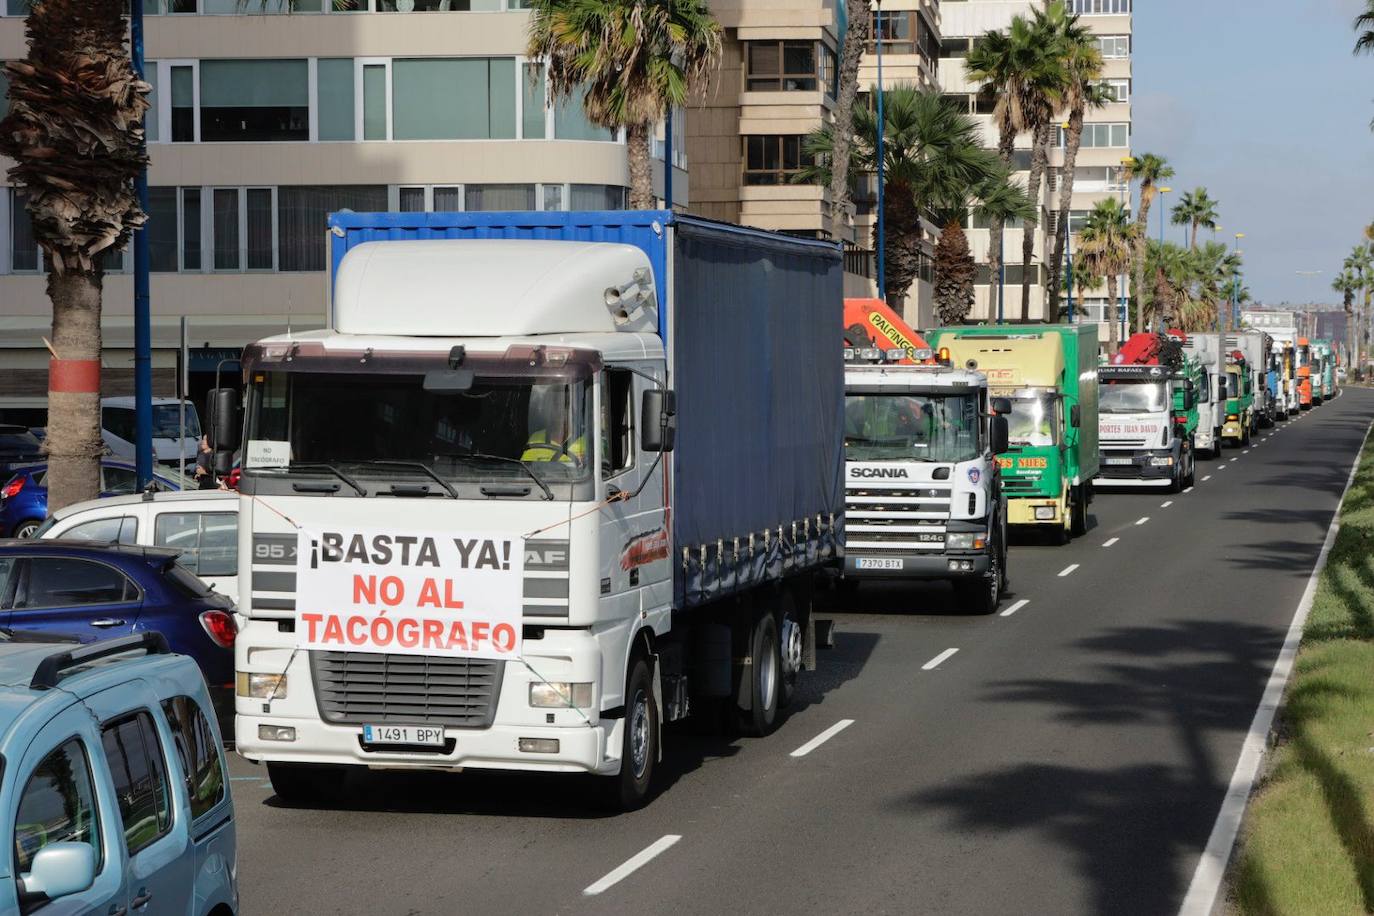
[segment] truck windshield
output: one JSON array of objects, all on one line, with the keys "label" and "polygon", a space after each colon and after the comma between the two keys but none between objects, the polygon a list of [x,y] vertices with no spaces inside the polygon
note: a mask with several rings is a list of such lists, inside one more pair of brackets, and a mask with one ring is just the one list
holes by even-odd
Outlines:
[{"label": "truck windshield", "polygon": [[847,395],[845,399],[845,434],[846,456],[848,461],[911,460],[946,463],[971,460],[979,456],[979,404],[977,394],[945,395],[941,394],[869,393]]},{"label": "truck windshield", "polygon": [[1048,395],[1019,396],[1011,398],[1012,412],[1008,415],[1009,443],[1013,446],[1026,446],[1037,447],[1054,445],[1057,440],[1055,417],[1055,398],[1049,394]]},{"label": "truck windshield", "polygon": [[1225,386],[1227,398],[1235,398],[1239,397],[1239,377],[1238,373],[1232,372],[1227,372],[1225,376]]},{"label": "truck windshield", "polygon": [[[426,391],[423,375],[290,372],[256,372],[248,395],[247,439],[287,443],[292,464],[330,464],[355,473],[377,473],[385,470],[369,462],[388,461],[422,463],[442,477],[457,481],[499,478],[526,479],[531,472],[547,484],[588,480],[593,456],[587,423],[591,415],[591,385],[585,381],[550,377],[477,377],[465,391]],[[388,473],[405,473],[403,468],[393,468]]]},{"label": "truck windshield", "polygon": [[1099,392],[1099,409],[1101,413],[1157,413],[1168,409],[1169,395],[1166,382],[1157,382],[1113,381],[1101,386]]}]

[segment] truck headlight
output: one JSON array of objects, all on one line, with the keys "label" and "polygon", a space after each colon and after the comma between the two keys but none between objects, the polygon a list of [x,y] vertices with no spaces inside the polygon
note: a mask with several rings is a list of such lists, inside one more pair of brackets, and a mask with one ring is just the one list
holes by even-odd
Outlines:
[{"label": "truck headlight", "polygon": [[287,674],[269,674],[242,672],[236,672],[236,696],[255,699],[284,699],[287,695]]},{"label": "truck headlight", "polygon": [[946,546],[951,549],[983,549],[986,545],[986,536],[981,533],[967,532],[965,533],[947,533],[946,538]]},{"label": "truck headlight", "polygon": [[592,706],[592,683],[546,682],[530,683],[529,690],[529,705],[534,708],[586,708]]},{"label": "truck headlight", "polygon": [[1055,519],[1058,509],[1054,506],[1039,506],[1035,508],[1035,520],[1051,520]]},{"label": "truck headlight", "polygon": [[1160,457],[1152,457],[1150,460],[1152,466],[1172,466],[1174,462],[1174,458],[1171,456],[1164,456]]}]

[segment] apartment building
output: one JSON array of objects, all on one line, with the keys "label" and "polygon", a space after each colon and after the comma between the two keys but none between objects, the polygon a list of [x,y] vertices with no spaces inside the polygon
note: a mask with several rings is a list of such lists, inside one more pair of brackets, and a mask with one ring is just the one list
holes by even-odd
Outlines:
[{"label": "apartment building", "polygon": [[[688,150],[693,182],[691,210],[699,215],[796,234],[844,240],[847,245],[847,283],[850,294],[873,293],[872,229],[875,204],[874,181],[857,176],[854,215],[837,226],[831,218],[829,189],[817,183],[797,183],[797,176],[811,163],[802,140],[827,122],[832,114],[838,80],[838,57],[845,28],[843,3],[832,0],[713,0],[711,7],[725,31],[721,70],[701,104],[688,109]],[[885,85],[906,81],[936,89],[941,17],[937,0],[890,0],[874,11],[874,31],[860,71],[861,104],[869,104],[867,89],[876,84],[876,43],[883,43]],[[914,319],[922,301],[928,318],[931,279],[928,265],[907,298],[908,317]]]},{"label": "apartment building", "polygon": [[[1129,187],[1123,176],[1122,160],[1131,156],[1132,0],[1068,0],[1069,7],[1099,39],[1104,60],[1103,81],[1115,101],[1088,114],[1082,145],[1078,155],[1069,224],[1071,233],[1079,231],[1092,207],[1104,197],[1116,196],[1130,207]],[[996,146],[997,130],[991,119],[992,107],[967,74],[963,61],[975,41],[989,30],[1005,30],[1016,15],[1028,16],[1037,3],[1032,0],[947,0],[942,4],[940,81],[946,95],[982,121],[989,146]],[[1050,156],[1051,176],[1040,200],[1041,212],[1031,262],[1022,263],[1023,226],[1008,225],[1003,244],[1006,265],[1004,315],[1007,320],[1044,320],[1047,301],[1045,260],[1051,251],[1063,159],[1064,129],[1058,129]],[[1103,321],[1112,313],[1103,290],[1074,291],[1075,319]],[[996,320],[995,279],[984,266],[979,272],[972,320]],[[968,234],[975,258],[985,265],[993,241],[985,223],[973,222]],[[1030,164],[1030,137],[1018,137],[1015,164],[1024,179]],[[1021,301],[1021,281],[1027,272],[1032,278],[1029,301]],[[1121,297],[1129,296],[1129,282],[1123,277]],[[1077,239],[1071,235],[1070,251]],[[1116,314],[1123,310],[1119,299]]]},{"label": "apartment building", "polygon": [[[629,182],[623,138],[588,123],[579,98],[550,105],[542,66],[525,58],[527,17],[521,0],[300,0],[294,13],[284,14],[277,1],[245,0],[146,0],[148,77],[154,88],[148,121],[154,366],[157,394],[174,393],[182,317],[188,325],[193,394],[211,386],[216,370],[233,373],[240,347],[268,333],[321,326],[327,293],[325,214],[339,209],[421,211],[521,209],[545,210],[623,207]],[[20,193],[5,184],[9,161],[0,162],[0,406],[44,402],[50,317],[41,253],[35,245]],[[105,383],[109,394],[132,390],[132,255],[123,251],[108,258],[104,289]],[[24,57],[24,0],[0,0],[0,60]],[[691,201],[681,118],[676,126],[674,195],[679,204]]]}]

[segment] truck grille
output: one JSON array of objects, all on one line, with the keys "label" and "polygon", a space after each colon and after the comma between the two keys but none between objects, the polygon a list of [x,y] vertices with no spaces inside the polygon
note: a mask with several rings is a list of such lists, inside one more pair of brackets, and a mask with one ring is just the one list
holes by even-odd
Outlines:
[{"label": "truck grille", "polygon": [[1009,495],[1035,494],[1039,492],[1039,481],[1036,479],[1003,477],[1003,489]]},{"label": "truck grille", "polygon": [[322,651],[309,653],[317,701],[322,719],[333,724],[382,724],[409,723],[474,728],[488,728],[493,721],[505,662],[479,659]]},{"label": "truck grille", "polygon": [[846,547],[868,554],[887,549],[910,551],[938,551],[944,548],[945,528],[951,513],[951,489],[947,486],[934,486],[893,488],[865,485],[846,489]]}]

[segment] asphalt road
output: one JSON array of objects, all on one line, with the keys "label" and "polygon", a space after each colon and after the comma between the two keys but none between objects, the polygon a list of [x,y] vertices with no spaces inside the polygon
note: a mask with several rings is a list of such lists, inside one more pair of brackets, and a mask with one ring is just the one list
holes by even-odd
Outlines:
[{"label": "asphalt road", "polygon": [[[1300,419],[1263,432],[1252,448],[1199,464],[1197,485],[1189,494],[1099,493],[1088,535],[1065,547],[1018,543],[1010,555],[1011,592],[995,617],[959,614],[945,586],[870,587],[834,607],[838,643],[804,685],[790,717],[767,739],[730,741],[671,730],[660,795],[646,810],[612,818],[594,811],[583,780],[490,774],[366,775],[352,783],[349,803],[333,809],[291,809],[275,799],[262,769],[233,758],[241,894],[245,913],[867,913],[1175,913],[1220,806],[1245,735],[1374,411],[1374,392],[1353,389]],[[661,854],[617,882],[617,868],[652,846]],[[792,754],[845,720],[853,721],[801,757]],[[598,895],[583,892],[609,874]]]}]

